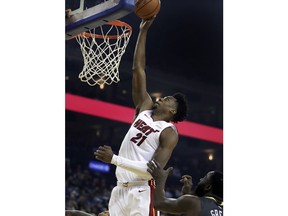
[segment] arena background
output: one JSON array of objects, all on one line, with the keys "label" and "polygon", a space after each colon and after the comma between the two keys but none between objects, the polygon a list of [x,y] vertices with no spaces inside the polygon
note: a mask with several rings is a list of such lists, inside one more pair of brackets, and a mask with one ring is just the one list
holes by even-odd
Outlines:
[{"label": "arena background", "polygon": [[[210,170],[218,170],[223,171],[223,139],[222,134],[223,120],[223,0],[191,1],[185,0],[181,2],[169,0],[164,0],[161,6],[161,10],[149,31],[147,40],[146,55],[147,86],[149,93],[155,96],[160,93],[162,97],[180,91],[187,95],[190,109],[187,121],[219,129],[220,141],[216,142],[189,136],[180,136],[180,140],[167,166],[174,166],[174,171],[167,183],[167,195],[175,197],[180,195],[181,185],[179,181],[182,175],[187,174],[192,175],[194,184]],[[96,214],[106,209],[112,188],[116,183],[115,172],[115,166],[110,164],[110,172],[96,171],[89,168],[89,164],[96,162],[92,153],[101,145],[110,145],[117,154],[121,143],[131,124],[76,112],[66,105],[66,184],[66,209],[77,209]],[[133,13],[121,19],[132,26],[133,32],[128,46],[120,64],[120,83],[107,85],[102,90],[98,86],[92,87],[77,78],[83,66],[83,60],[78,43],[74,40],[67,41],[65,53],[66,59],[66,76],[65,87],[67,95],[80,96],[86,98],[98,100],[127,107],[134,108],[131,92],[131,72],[134,49],[141,20]],[[66,8],[74,9],[76,5],[70,5],[66,0]],[[209,137],[209,130],[202,132]],[[102,110],[94,111],[99,114]]]},{"label": "arena background", "polygon": [[[65,22],[64,18],[65,2],[53,1],[46,2],[33,0],[25,1],[5,1],[0,16],[2,20],[1,27],[1,82],[0,89],[1,101],[0,124],[1,134],[0,138],[1,148],[0,166],[1,170],[0,190],[1,214],[6,215],[17,212],[32,215],[63,215],[65,207],[65,67]],[[287,188],[281,184],[287,182],[286,166],[287,162],[287,152],[285,147],[288,142],[287,137],[288,106],[287,99],[287,52],[288,48],[287,9],[287,2],[282,0],[268,1],[250,0],[240,2],[224,1],[224,129],[224,184],[225,214],[237,216],[243,214],[242,210],[238,212],[239,206],[249,215],[280,215],[285,213]]]}]

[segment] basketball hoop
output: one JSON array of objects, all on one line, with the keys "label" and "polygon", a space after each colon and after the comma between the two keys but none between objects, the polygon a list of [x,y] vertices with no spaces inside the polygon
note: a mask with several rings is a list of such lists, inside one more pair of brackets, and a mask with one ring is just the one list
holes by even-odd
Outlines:
[{"label": "basketball hoop", "polygon": [[83,68],[79,75],[79,77],[82,82],[87,82],[91,86],[107,84],[109,85],[114,82],[116,83],[120,81],[119,74],[119,67],[121,59],[129,42],[130,37],[132,33],[132,27],[126,23],[118,20],[113,20],[115,21],[108,22],[103,25],[98,27],[82,33],[70,38],[70,39],[75,38],[80,46],[84,62]]}]

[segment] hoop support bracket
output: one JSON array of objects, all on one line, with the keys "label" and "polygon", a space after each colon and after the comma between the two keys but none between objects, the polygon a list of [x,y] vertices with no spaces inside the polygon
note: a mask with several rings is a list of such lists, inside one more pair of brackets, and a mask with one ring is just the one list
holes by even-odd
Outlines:
[{"label": "hoop support bracket", "polygon": [[85,10],[81,12],[84,8],[84,0],[81,0],[80,7],[77,9],[69,13],[69,17],[66,18],[65,35],[67,40],[72,37],[76,35],[102,25],[108,22],[119,19],[129,14],[134,11],[134,7],[135,3],[134,0],[120,0],[118,4],[114,2],[108,1]]}]

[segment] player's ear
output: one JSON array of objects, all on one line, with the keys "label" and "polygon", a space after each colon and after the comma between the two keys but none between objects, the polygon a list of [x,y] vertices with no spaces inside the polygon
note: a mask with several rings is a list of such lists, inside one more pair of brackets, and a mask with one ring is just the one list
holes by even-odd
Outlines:
[{"label": "player's ear", "polygon": [[212,190],[212,185],[211,184],[207,184],[205,187],[205,191],[209,191]]},{"label": "player's ear", "polygon": [[173,115],[177,114],[176,113],[176,110],[174,109],[170,109],[169,112]]}]

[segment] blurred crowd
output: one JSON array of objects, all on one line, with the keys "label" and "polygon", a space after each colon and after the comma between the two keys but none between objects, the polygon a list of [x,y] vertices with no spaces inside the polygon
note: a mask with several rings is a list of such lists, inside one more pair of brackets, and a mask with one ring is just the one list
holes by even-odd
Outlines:
[{"label": "blurred crowd", "polygon": [[101,212],[107,209],[111,191],[113,187],[113,184],[110,180],[112,179],[107,175],[105,176],[104,174],[88,169],[88,166],[84,167],[80,164],[73,166],[70,165],[69,159],[66,159],[66,170],[65,193],[65,200],[66,210],[79,210],[96,215]]}]

